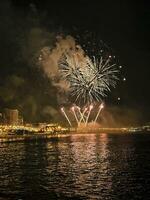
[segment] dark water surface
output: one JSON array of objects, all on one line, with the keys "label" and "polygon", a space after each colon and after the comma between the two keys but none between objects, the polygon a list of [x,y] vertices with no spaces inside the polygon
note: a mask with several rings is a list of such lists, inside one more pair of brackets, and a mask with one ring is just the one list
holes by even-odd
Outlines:
[{"label": "dark water surface", "polygon": [[150,135],[143,134],[128,135],[116,134],[86,134],[84,135],[75,135],[52,139],[48,141],[30,142],[6,143],[0,144],[0,200],[5,199],[30,199],[42,199],[46,200],[59,199],[88,199],[93,200],[97,199],[108,200],[119,200],[150,199]]}]

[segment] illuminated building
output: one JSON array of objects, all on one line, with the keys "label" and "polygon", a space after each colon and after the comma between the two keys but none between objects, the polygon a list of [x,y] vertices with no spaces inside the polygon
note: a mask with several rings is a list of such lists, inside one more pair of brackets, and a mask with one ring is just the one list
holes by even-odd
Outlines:
[{"label": "illuminated building", "polygon": [[19,113],[17,109],[7,109],[7,108],[4,110],[3,117],[4,124],[15,125],[17,125],[19,121]]}]

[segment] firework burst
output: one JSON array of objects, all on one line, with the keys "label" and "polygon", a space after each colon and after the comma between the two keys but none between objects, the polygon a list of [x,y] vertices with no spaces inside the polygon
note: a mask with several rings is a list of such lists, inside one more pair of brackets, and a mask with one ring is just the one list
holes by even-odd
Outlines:
[{"label": "firework burst", "polygon": [[62,78],[68,82],[71,96],[75,98],[75,101],[81,103],[81,102],[85,104],[86,103],[90,104],[94,101],[101,101],[103,97],[107,96],[107,93],[112,89],[110,88],[115,87],[118,76],[117,78],[118,70],[116,64],[113,64],[113,60],[111,56],[106,57],[108,58],[103,58],[102,56],[99,58],[93,57],[93,59],[88,58],[90,57],[85,57],[85,59],[80,62],[79,61],[76,57],[72,56],[70,57],[68,54],[64,54],[59,63],[59,67]]}]

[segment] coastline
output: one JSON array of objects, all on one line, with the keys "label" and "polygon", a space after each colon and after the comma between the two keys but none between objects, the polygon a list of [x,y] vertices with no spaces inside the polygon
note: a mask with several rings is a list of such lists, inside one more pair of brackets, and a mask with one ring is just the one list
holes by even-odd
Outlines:
[{"label": "coastline", "polygon": [[63,132],[59,131],[55,133],[47,132],[42,133],[38,132],[39,133],[35,132],[29,133],[31,132],[24,134],[19,134],[1,133],[0,136],[0,143],[16,142],[25,141],[35,141],[52,139],[53,138],[68,137],[71,135],[77,135],[94,134],[124,134],[122,135],[128,134],[132,134],[130,135],[137,134],[149,134],[150,132],[150,130],[145,130],[134,128],[135,129],[127,128],[110,128],[92,129],[74,129],[76,128],[66,131],[68,132]]}]

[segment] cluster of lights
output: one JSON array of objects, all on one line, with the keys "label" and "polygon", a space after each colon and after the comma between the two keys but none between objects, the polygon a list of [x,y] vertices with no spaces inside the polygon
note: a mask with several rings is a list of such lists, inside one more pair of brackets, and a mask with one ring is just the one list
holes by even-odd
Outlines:
[{"label": "cluster of lights", "polygon": [[29,128],[29,126],[25,126],[21,125],[22,126],[16,125],[1,125],[0,128],[0,132],[5,133],[6,132],[10,132],[8,131],[14,132],[18,130],[25,130],[31,132],[38,132],[39,131],[38,127],[34,127],[30,126]]},{"label": "cluster of lights", "polygon": [[14,132],[14,133],[18,130],[25,130],[25,131],[37,133],[38,132],[54,132],[54,130],[59,131],[63,131],[67,130],[59,125],[53,124],[48,124],[43,127],[44,128],[38,127],[33,127],[32,125],[28,126],[24,125],[19,126],[17,125],[0,125],[0,133],[4,134],[10,132]]}]

